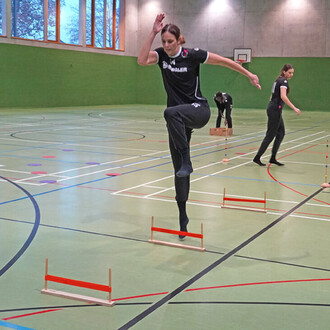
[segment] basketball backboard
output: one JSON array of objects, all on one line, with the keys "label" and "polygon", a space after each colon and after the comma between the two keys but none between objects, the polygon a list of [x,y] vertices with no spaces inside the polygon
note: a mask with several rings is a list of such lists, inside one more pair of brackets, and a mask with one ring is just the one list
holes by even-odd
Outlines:
[{"label": "basketball backboard", "polygon": [[233,55],[234,61],[239,62],[250,63],[251,61],[252,53],[252,49],[250,48],[234,48],[234,52]]}]

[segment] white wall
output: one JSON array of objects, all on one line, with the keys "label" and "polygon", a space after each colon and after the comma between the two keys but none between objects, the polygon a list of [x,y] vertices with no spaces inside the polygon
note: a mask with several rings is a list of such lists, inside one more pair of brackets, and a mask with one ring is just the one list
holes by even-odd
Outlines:
[{"label": "white wall", "polygon": [[[56,48],[120,55],[137,56],[141,45],[150,31],[156,14],[162,12],[166,14],[165,23],[173,23],[179,26],[186,40],[186,47],[199,47],[225,56],[232,57],[234,48],[252,48],[252,56],[257,57],[330,57],[330,0],[126,0],[125,17],[125,51],[114,51],[48,43],[26,40],[0,38],[0,43],[9,43],[30,45],[39,47]],[[160,46],[160,39],[157,35],[153,48]]]},{"label": "white wall", "polygon": [[[163,11],[166,15],[165,23],[173,23],[179,26],[186,40],[186,46],[203,48],[220,54],[224,56],[233,56],[233,48],[252,48],[254,57],[330,57],[330,0],[137,0],[138,10],[138,20],[137,51],[130,54],[136,56],[141,45],[150,31],[156,14]],[[154,47],[160,46],[160,38],[158,37],[153,46]],[[133,1],[127,0],[128,4]]]}]

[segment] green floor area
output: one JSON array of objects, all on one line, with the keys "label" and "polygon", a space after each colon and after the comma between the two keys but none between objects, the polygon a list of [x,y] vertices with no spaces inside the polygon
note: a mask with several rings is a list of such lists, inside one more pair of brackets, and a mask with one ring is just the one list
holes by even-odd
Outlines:
[{"label": "green floor area", "polygon": [[[195,330],[242,329],[330,329],[330,260],[329,256],[330,210],[330,189],[321,189],[320,185],[328,180],[328,169],[330,112],[303,112],[299,117],[290,109],[283,110],[286,134],[277,158],[286,166],[268,165],[270,150],[261,158],[268,166],[258,167],[252,160],[264,136],[267,123],[266,110],[233,108],[233,136],[211,136],[208,131],[215,126],[216,112],[213,107],[211,120],[204,128],[194,131],[191,143],[191,155],[194,171],[191,176],[191,190],[188,204],[189,232],[199,234],[203,225],[203,251],[149,243],[150,238],[176,244],[201,247],[201,238],[187,237],[182,243],[176,235],[151,230],[151,220],[154,216],[154,227],[179,231],[178,213],[175,197],[173,169],[168,147],[167,131],[161,106],[129,105],[76,108],[1,109],[0,143],[0,328],[31,329],[87,329]],[[110,267],[113,308],[43,294],[46,257],[49,261],[48,274],[95,284],[108,285]],[[105,300],[109,298],[105,292],[48,281],[48,288]]]}]

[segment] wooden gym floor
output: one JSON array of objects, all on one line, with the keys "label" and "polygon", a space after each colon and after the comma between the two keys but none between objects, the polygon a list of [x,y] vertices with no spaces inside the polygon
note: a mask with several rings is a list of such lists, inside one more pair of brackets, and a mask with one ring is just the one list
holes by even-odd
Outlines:
[{"label": "wooden gym floor", "polygon": [[[152,215],[157,227],[178,230],[178,213],[174,197],[172,165],[168,149],[167,133],[160,106],[129,105],[125,106],[42,109],[2,109],[0,137],[0,207],[0,327],[19,329],[152,329],[208,330],[229,329],[330,329],[330,260],[329,256],[330,212],[330,189],[321,189],[320,184],[325,182],[330,121],[330,112],[303,112],[299,117],[287,107],[283,112],[287,133],[277,158],[286,166],[258,166],[251,161],[264,136],[267,118],[265,110],[233,109],[234,134],[230,137],[210,136],[209,131],[215,124],[215,108],[208,126],[193,133],[191,150],[194,172],[191,176],[191,192],[188,207],[190,233],[200,233],[203,224],[204,252],[149,243]],[[42,294],[46,257],[49,261],[49,274],[92,283],[108,284],[108,268],[112,271],[112,298],[117,305],[108,307]],[[262,200],[266,192],[266,213],[235,209],[222,208],[224,187],[229,198]],[[107,293],[48,281],[49,288],[107,300]],[[154,239],[180,243],[176,235],[154,232]],[[231,205],[263,208],[262,203],[227,201]],[[182,244],[200,246],[202,240],[188,237]],[[269,161],[269,149],[262,160]],[[221,162],[226,157],[230,159],[228,163]]]}]

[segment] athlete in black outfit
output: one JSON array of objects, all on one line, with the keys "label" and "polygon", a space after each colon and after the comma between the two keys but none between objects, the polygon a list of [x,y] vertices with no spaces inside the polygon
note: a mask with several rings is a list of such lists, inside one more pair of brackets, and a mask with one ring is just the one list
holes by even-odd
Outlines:
[{"label": "athlete in black outfit", "polygon": [[294,70],[293,66],[290,64],[285,64],[281,71],[280,75],[275,81],[272,88],[272,92],[271,99],[268,105],[267,109],[268,123],[266,135],[264,139],[261,144],[256,156],[252,160],[260,166],[265,166],[266,164],[262,163],[260,159],[263,154],[275,137],[273,145],[271,157],[269,162],[276,165],[281,166],[285,165],[276,160],[276,155],[283,139],[285,134],[285,129],[283,120],[282,115],[282,110],[284,103],[291,107],[298,115],[302,112],[292,104],[287,95],[289,93],[289,89],[288,80],[293,76]]},{"label": "athlete in black outfit", "polygon": [[216,122],[216,128],[219,128],[221,125],[221,119],[223,115],[223,114],[225,110],[226,123],[227,121],[228,128],[232,128],[232,120],[231,116],[232,106],[232,98],[229,94],[219,91],[214,96],[214,100],[218,109],[218,116]]},{"label": "athlete in black outfit", "polygon": [[[208,121],[210,117],[210,109],[207,101],[202,95],[200,89],[199,68],[201,63],[225,66],[242,74],[249,78],[252,84],[260,89],[259,81],[258,77],[245,69],[240,65],[231,60],[215,54],[196,48],[195,49],[181,47],[185,42],[180,30],[176,25],[168,24],[163,27],[164,14],[159,14],[156,18],[151,33],[143,45],[138,58],[138,64],[145,65],[158,64],[161,70],[164,86],[167,93],[167,107],[164,113],[169,136],[169,145],[173,164],[175,172],[175,179],[176,199],[179,211],[180,230],[187,232],[187,225],[189,221],[186,211],[186,202],[188,199],[190,184],[190,175],[193,171],[192,165],[190,159],[190,151],[189,147],[192,130],[203,127]],[[161,39],[163,47],[151,51],[151,47],[155,37],[161,31]]]}]

